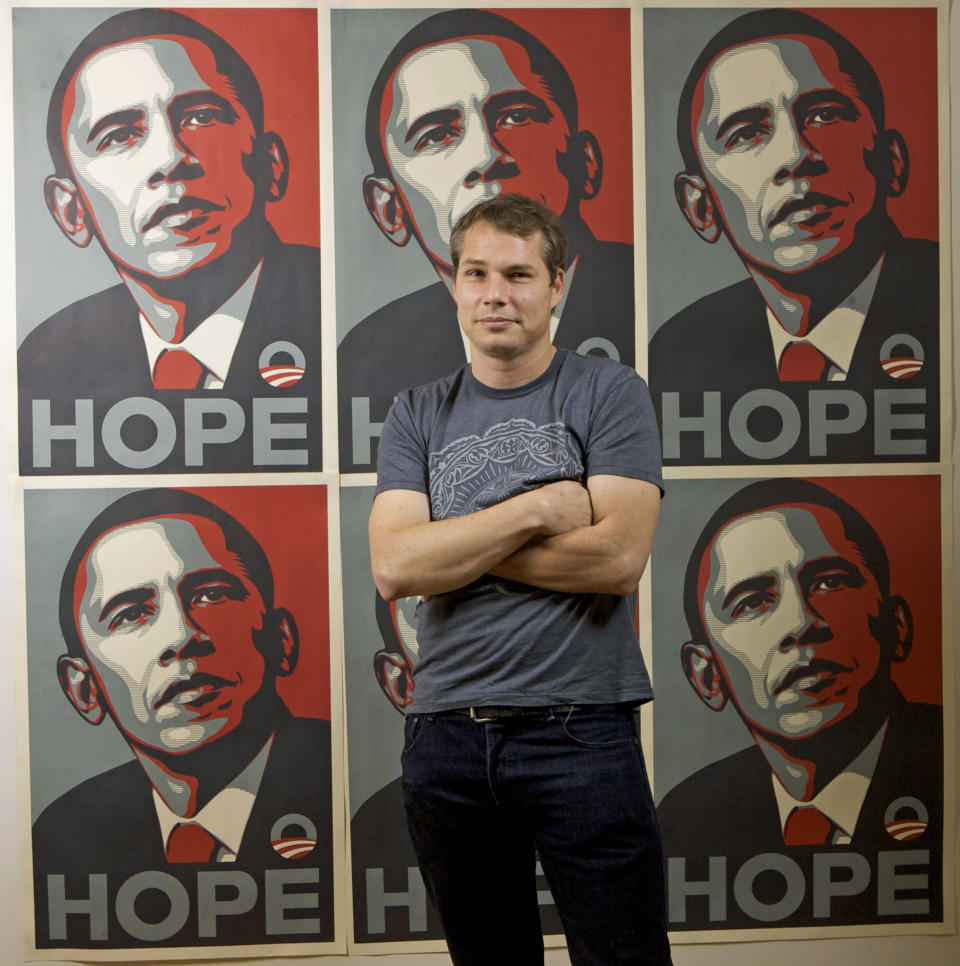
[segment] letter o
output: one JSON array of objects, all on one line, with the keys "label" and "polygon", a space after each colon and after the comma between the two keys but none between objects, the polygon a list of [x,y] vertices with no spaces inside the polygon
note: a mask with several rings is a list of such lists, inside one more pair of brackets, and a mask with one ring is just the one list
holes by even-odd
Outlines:
[{"label": "letter o", "polygon": [[[190,907],[189,897],[183,884],[170,874],[158,871],[145,871],[132,876],[124,882],[117,892],[115,907],[117,919],[121,926],[128,934],[141,941],[156,942],[171,938],[182,929],[188,918]],[[166,916],[157,923],[145,922],[136,914],[135,903],[140,894],[149,889],[155,889],[165,893],[170,903],[170,909]]]},{"label": "letter o", "polygon": [[[734,895],[739,908],[753,919],[764,922],[780,921],[795,912],[803,900],[805,892],[805,880],[802,871],[796,862],[786,856],[773,853],[763,853],[755,856],[746,861],[737,872],[734,882]],[[777,872],[783,877],[786,887],[783,897],[775,902],[765,903],[755,896],[753,888],[756,877],[763,871]]]},{"label": "letter o", "polygon": [[[132,397],[118,402],[109,409],[104,418],[102,428],[102,437],[104,446],[111,458],[129,469],[147,469],[156,466],[169,456],[175,444],[177,433],[174,417],[159,401],[146,397]],[[144,450],[132,450],[122,439],[122,428],[127,419],[137,415],[147,417],[156,427],[156,440]]]},{"label": "letter o", "polygon": [[[774,390],[758,389],[744,394],[731,408],[729,419],[729,430],[731,438],[739,450],[746,455],[761,460],[774,459],[787,453],[798,441],[802,426],[801,416],[795,404],[784,394]],[[764,407],[770,408],[779,414],[782,424],[781,430],[777,437],[768,441],[757,440],[750,433],[747,425],[749,417],[755,410]]]}]

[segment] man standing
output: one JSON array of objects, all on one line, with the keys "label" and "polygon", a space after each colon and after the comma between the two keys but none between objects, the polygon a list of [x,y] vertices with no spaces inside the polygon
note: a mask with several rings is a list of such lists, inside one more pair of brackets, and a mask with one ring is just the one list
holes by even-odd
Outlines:
[{"label": "man standing", "polygon": [[518,195],[504,195],[478,205],[459,221],[451,236],[454,290],[461,328],[471,344],[471,363],[441,381],[401,394],[385,424],[378,462],[378,490],[370,520],[371,561],[377,588],[386,599],[422,595],[415,696],[406,724],[402,774],[408,823],[428,892],[438,909],[455,963],[489,963],[508,949],[518,962],[540,962],[543,947],[537,910],[535,849],[555,899],[574,963],[670,963],[665,929],[660,844],[632,710],[653,696],[634,631],[637,582],[646,565],[659,512],[660,482],[658,441],[645,384],[635,373],[616,363],[557,350],[550,342],[550,314],[564,293],[565,241],[558,217],[544,205]]},{"label": "man standing", "polygon": [[[913,854],[909,863],[924,867],[921,904],[896,904],[877,899],[887,887],[882,869],[871,880],[855,865],[846,913],[837,912],[840,921],[874,921],[878,917],[938,918],[943,799],[942,710],[937,706],[907,702],[891,679],[891,667],[908,659],[913,642],[913,622],[907,600],[891,591],[890,566],[881,537],[856,509],[821,486],[801,480],[773,479],[748,485],[722,504],[706,525],[690,556],[684,584],[684,608],[692,637],[680,650],[684,674],[699,698],[714,711],[733,706],[754,739],[751,746],[690,776],[667,794],[658,808],[667,858],[683,857],[687,880],[695,878],[707,856],[726,856],[733,874],[739,860],[760,854],[790,852],[796,861],[809,862],[809,853],[839,848],[874,862],[879,852]],[[813,921],[808,900],[785,925]],[[731,906],[726,926],[746,924],[732,921],[737,914]]]},{"label": "man standing", "polygon": [[[415,241],[440,277],[435,284],[397,299],[361,321],[345,337],[338,351],[341,472],[372,469],[369,427],[383,420],[397,392],[435,379],[466,361],[466,344],[455,326],[449,246],[452,227],[473,205],[507,191],[538,198],[560,216],[569,242],[564,298],[554,308],[551,334],[556,345],[580,352],[606,355],[632,366],[634,359],[633,247],[596,239],[581,216],[581,203],[597,196],[603,182],[603,156],[596,135],[579,127],[577,92],[565,66],[538,38],[500,15],[478,10],[451,10],[424,19],[399,40],[383,64],[370,92],[366,118],[366,142],[373,170],[363,181],[364,204],[381,233],[397,247]],[[590,310],[602,299],[603,313]]]},{"label": "man standing", "polygon": [[[883,92],[873,67],[847,39],[820,21],[801,12],[778,9],[750,12],[731,22],[710,40],[689,71],[677,112],[677,137],[685,168],[675,180],[676,199],[686,220],[703,241],[713,244],[726,235],[749,277],[695,302],[664,323],[651,339],[651,386],[663,419],[664,452],[687,463],[738,451],[750,457],[794,462],[819,456],[845,459],[883,457],[935,458],[938,445],[939,280],[937,243],[902,237],[888,212],[888,201],[906,191],[909,172],[907,145],[898,130],[886,127]],[[775,387],[779,396],[761,396],[749,431],[734,428],[747,417],[730,412],[748,391]],[[713,404],[708,392],[719,398],[716,426],[729,426],[730,440],[702,435]],[[799,414],[797,434],[779,430],[795,408]],[[699,432],[691,432],[694,417],[703,417]]]},{"label": "man standing", "polygon": [[[169,10],[128,10],[105,21],[84,38],[64,66],[50,99],[46,137],[55,172],[44,181],[44,197],[50,214],[68,240],[82,249],[95,239],[118,272],[121,284],[74,303],[33,329],[19,349],[21,471],[30,472],[195,468],[225,470],[319,466],[319,251],[281,243],[266,217],[266,205],[284,197],[288,178],[288,157],[282,138],[265,128],[263,99],[257,79],[240,55],[216,34],[194,20]],[[270,429],[273,419],[300,423],[285,435]],[[310,380],[297,387],[309,367]]]},{"label": "man standing", "polygon": [[[60,623],[67,649],[57,663],[58,680],[68,701],[88,725],[111,721],[131,748],[132,760],[83,782],[56,799],[38,817],[32,829],[38,946],[89,946],[107,940],[123,947],[149,938],[173,940],[179,946],[295,940],[333,939],[332,813],[329,724],[325,721],[293,717],[277,693],[277,680],[294,673],[300,640],[292,613],[275,604],[272,570],[260,544],[236,519],[202,497],[184,491],[159,489],[132,493],[116,501],[94,519],[79,540],[63,573],[60,595]],[[221,883],[235,893],[232,903],[196,906],[163,917],[164,883],[174,876],[192,888],[199,868],[236,870]],[[91,889],[89,879],[99,876],[105,883],[104,905],[120,909],[107,936],[94,936],[93,916],[77,915],[70,899]],[[311,894],[298,904],[311,911],[292,924],[266,909],[278,901],[268,891],[268,868]],[[125,915],[115,898],[135,875],[147,875],[161,894],[147,892],[139,916]],[[158,914],[171,932],[151,935],[136,924]]]}]

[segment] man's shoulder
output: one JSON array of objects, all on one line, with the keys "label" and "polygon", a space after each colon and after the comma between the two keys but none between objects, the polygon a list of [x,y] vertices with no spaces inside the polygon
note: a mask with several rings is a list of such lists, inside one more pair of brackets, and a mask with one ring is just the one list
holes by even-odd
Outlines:
[{"label": "man's shoulder", "polygon": [[33,329],[24,339],[18,351],[21,367],[36,360],[41,361],[47,370],[45,378],[49,380],[50,364],[58,358],[70,359],[75,366],[78,355],[91,356],[99,352],[99,346],[112,344],[117,337],[138,315],[136,307],[124,285],[122,283],[73,302],[49,317]]}]

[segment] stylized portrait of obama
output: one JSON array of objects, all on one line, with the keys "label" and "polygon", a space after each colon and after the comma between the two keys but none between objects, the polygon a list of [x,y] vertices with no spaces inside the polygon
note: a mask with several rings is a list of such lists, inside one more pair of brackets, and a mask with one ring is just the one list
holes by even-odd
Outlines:
[{"label": "stylized portrait of obama", "polygon": [[[710,39],[690,68],[677,105],[676,137],[683,166],[674,181],[675,199],[685,220],[703,243],[702,259],[714,257],[707,246],[731,246],[747,277],[687,306],[657,327],[650,345],[650,380],[661,417],[666,457],[682,462],[763,460],[791,462],[813,460],[932,459],[938,453],[939,252],[935,241],[903,237],[888,208],[910,188],[910,147],[887,112],[877,67],[885,78],[896,78],[896,64],[872,65],[851,41],[821,20],[795,10],[756,10],[733,19]],[[936,102],[912,105],[929,118],[931,137],[936,133]]]},{"label": "stylized portrait of obama", "polygon": [[[329,723],[292,714],[278,692],[277,683],[295,673],[302,643],[293,613],[274,601],[274,573],[259,541],[233,516],[200,495],[171,488],[132,492],[103,509],[81,535],[63,572],[59,603],[60,626],[66,649],[55,665],[62,694],[87,725],[116,728],[129,748],[131,759],[66,791],[46,807],[32,825],[37,947],[137,946],[149,941],[177,947],[333,939],[332,812]],[[73,900],[85,893],[93,898],[82,915]],[[296,901],[283,896],[289,889],[301,893]]]},{"label": "stylized portrait of obama", "polygon": [[[910,602],[896,591],[884,542],[859,510],[816,482],[780,478],[751,483],[723,502],[705,525],[689,557],[682,593],[690,637],[678,651],[684,677],[702,703],[715,713],[729,708],[748,730],[750,745],[693,773],[667,792],[658,807],[673,902],[672,923],[683,928],[730,927],[768,922],[786,925],[808,924],[821,917],[828,900],[835,923],[936,920],[941,913],[943,773],[943,711],[939,705],[907,700],[893,678],[894,669],[908,661],[915,646],[939,650],[939,639],[916,641]],[[724,856],[726,881],[708,903],[685,892],[685,884],[699,878],[712,856]],[[786,895],[766,881],[730,896],[726,890],[742,867],[786,878]],[[915,873],[910,889],[894,889],[895,874]],[[828,884],[816,878],[823,861],[832,866]],[[905,485],[904,504],[918,494]],[[809,876],[806,889],[795,885],[803,875]],[[716,899],[727,897],[723,916]]]},{"label": "stylized portrait of obama", "polygon": [[[608,355],[630,365],[634,362],[633,248],[626,243],[598,240],[588,224],[589,206],[602,190],[629,204],[632,184],[605,182],[603,146],[595,134],[581,125],[576,79],[547,43],[505,16],[482,10],[451,10],[428,16],[398,38],[370,84],[364,135],[371,172],[353,183],[373,224],[366,223],[364,257],[399,260],[399,254],[376,245],[377,233],[398,248],[418,246],[435,273],[434,282],[376,309],[352,326],[338,350],[340,472],[373,471],[380,425],[398,391],[430,381],[464,364],[468,353],[457,324],[452,294],[451,231],[459,217],[481,201],[513,191],[543,201],[560,215],[570,244],[564,301],[553,311],[553,343],[578,352]],[[617,126],[628,131],[630,120],[627,59],[621,89],[616,94]],[[598,57],[619,58],[620,52],[605,51],[589,32]],[[579,11],[580,23],[589,26],[593,11]],[[366,11],[363,19],[368,25],[378,12]]]},{"label": "stylized portrait of obama", "polygon": [[[46,208],[65,239],[79,248],[100,247],[119,277],[118,285],[72,303],[27,332],[18,352],[22,473],[202,469],[229,470],[319,467],[319,250],[281,241],[267,214],[287,193],[292,164],[282,135],[269,129],[260,82],[242,56],[218,34],[191,17],[165,10],[143,9],[112,15],[85,36],[64,64],[50,96],[45,133],[53,170],[41,184]],[[37,268],[28,284],[56,286],[56,277]],[[317,96],[309,89],[299,92],[306,112]],[[296,422],[292,431],[275,431],[273,422]]]}]

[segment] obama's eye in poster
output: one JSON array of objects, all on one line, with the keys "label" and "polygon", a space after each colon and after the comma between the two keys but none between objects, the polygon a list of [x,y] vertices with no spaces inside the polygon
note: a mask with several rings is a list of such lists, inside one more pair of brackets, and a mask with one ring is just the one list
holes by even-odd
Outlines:
[{"label": "obama's eye in poster", "polygon": [[653,572],[653,634],[659,705],[654,723],[655,781],[666,864],[669,926],[676,931],[939,923],[944,917],[944,720],[942,667],[940,481],[935,475],[856,478],[673,481],[661,522],[675,537],[658,555]]},{"label": "obama's eye in poster", "polygon": [[268,9],[170,11],[158,8],[115,11],[72,7],[14,10],[14,108],[20,473],[25,474],[320,470],[320,316],[317,11]]},{"label": "obama's eye in poster", "polygon": [[[97,950],[165,948],[178,957],[212,947],[289,949],[335,951],[335,817],[332,760],[325,487],[290,486],[261,487],[41,490],[25,493],[30,790],[35,950],[97,957]],[[292,542],[285,522],[296,515],[298,538]]]},{"label": "obama's eye in poster", "polygon": [[635,326],[630,11],[626,9],[452,10],[440,11],[395,9],[332,11],[333,142],[336,207],[339,439],[341,473],[374,471],[380,427],[397,392],[447,375],[468,361],[451,292],[450,232],[459,217],[479,202],[507,191],[539,198],[560,215],[571,246],[564,300],[553,313],[553,343],[580,353],[606,355],[632,366],[635,361]]},{"label": "obama's eye in poster", "polygon": [[950,396],[940,382],[941,314],[939,228],[939,122],[937,8],[876,9],[647,9],[643,11],[649,344],[650,384],[661,425],[665,465],[938,461],[941,400]]}]

